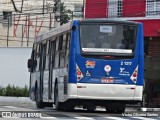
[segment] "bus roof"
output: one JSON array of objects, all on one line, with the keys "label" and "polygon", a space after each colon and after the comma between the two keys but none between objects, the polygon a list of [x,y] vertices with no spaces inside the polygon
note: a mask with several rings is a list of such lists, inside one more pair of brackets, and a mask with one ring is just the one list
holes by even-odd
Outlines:
[{"label": "bus roof", "polygon": [[[72,22],[68,22],[70,23],[67,23],[59,27],[49,31],[40,35],[36,37],[35,38],[35,43],[45,40],[53,36],[63,32],[67,31],[71,29]],[[97,23],[99,22],[104,23],[108,22],[113,23],[132,24],[137,24],[137,22],[133,21],[129,21],[121,19],[117,19],[113,18],[109,19],[111,18],[93,18],[91,19],[86,19],[78,20],[82,23],[93,23],[91,22],[96,23],[97,21]],[[74,21],[76,21],[75,19]]]},{"label": "bus roof", "polygon": [[49,31],[40,35],[36,37],[35,38],[35,43],[45,40],[48,38],[49,38],[60,33],[67,31],[71,29],[71,23],[73,22],[68,22],[70,23],[67,23],[59,27]]},{"label": "bus roof", "polygon": [[130,20],[130,21],[126,19],[112,18],[97,18],[99,19],[95,18],[93,19],[85,19],[81,20],[82,24],[84,22],[85,23],[92,22],[97,23],[95,22],[99,23],[97,22],[106,23],[106,22],[113,23],[119,23],[132,24],[137,24],[137,22],[133,21]]}]

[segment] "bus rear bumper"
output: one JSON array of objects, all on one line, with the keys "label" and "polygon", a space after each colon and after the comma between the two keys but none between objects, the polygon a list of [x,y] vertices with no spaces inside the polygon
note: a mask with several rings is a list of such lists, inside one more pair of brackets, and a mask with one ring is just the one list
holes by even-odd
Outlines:
[{"label": "bus rear bumper", "polygon": [[78,83],[76,84],[69,84],[68,87],[68,99],[84,99],[101,100],[112,100],[129,101],[142,101],[142,98],[143,86],[132,85],[116,84],[94,84],[82,83]]}]

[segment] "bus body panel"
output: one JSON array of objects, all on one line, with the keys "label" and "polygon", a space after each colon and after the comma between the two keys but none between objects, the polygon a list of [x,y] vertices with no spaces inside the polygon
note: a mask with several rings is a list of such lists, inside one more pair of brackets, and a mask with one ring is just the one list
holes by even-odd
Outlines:
[{"label": "bus body panel", "polygon": [[137,84],[138,85],[142,85],[143,87],[144,83],[144,34],[143,36],[144,33],[143,28],[143,24],[139,23],[138,35],[138,39],[139,39],[137,43],[139,45],[136,45],[140,48],[137,48],[137,51],[139,51],[138,55],[139,54],[138,56],[139,60],[139,66],[140,64],[138,74],[140,74],[137,79],[138,79]]},{"label": "bus body panel", "polygon": [[58,82],[58,87],[59,97],[59,101],[62,102],[66,101],[68,98],[66,93],[67,93],[68,86],[67,88],[68,84],[67,82],[69,81],[65,81],[66,79],[64,78],[68,78],[68,68],[60,68],[62,69],[57,69],[53,70],[53,74],[51,75],[53,75],[52,82],[52,102],[54,102],[54,94],[55,82]]},{"label": "bus body panel", "polygon": [[[68,99],[83,99],[90,100],[88,99],[97,100],[114,100],[131,101],[140,101],[142,100],[142,96],[143,86],[129,85],[123,85],[105,84],[88,84],[80,83],[76,84],[72,83],[69,83],[68,86]],[[135,89],[135,90],[133,89],[134,87]],[[78,87],[80,88],[77,88]]]},{"label": "bus body panel", "polygon": [[49,97],[48,99],[49,93],[48,87],[49,81],[49,71],[44,71],[43,80],[43,101],[45,102],[49,102]]},{"label": "bus body panel", "polygon": [[[136,96],[135,96],[134,95],[135,89],[140,93],[141,93],[142,87],[142,86],[135,87],[137,86],[135,85],[123,85],[107,84],[94,84],[78,83],[77,86],[83,86],[80,88],[78,88],[78,98],[83,99],[93,99],[106,100],[138,100],[140,101],[142,96],[140,94],[136,94]],[[135,99],[133,98],[135,97],[136,98]]]},{"label": "bus body panel", "polygon": [[37,77],[37,73],[35,72],[30,74],[31,75],[30,80],[30,93],[29,91],[30,96],[29,94],[31,100],[35,100],[35,85]]}]

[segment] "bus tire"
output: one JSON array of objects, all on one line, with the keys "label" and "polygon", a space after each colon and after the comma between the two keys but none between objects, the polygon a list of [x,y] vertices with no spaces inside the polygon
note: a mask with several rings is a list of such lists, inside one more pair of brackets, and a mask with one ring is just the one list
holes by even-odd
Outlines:
[{"label": "bus tire", "polygon": [[108,105],[105,107],[107,112],[110,113],[124,113],[126,105],[127,104],[121,103],[117,103],[119,104],[114,103],[116,104],[112,104]]},{"label": "bus tire", "polygon": [[58,110],[63,110],[64,108],[63,104],[59,102],[58,88],[58,84],[55,85],[54,94],[54,101],[55,109]]},{"label": "bus tire", "polygon": [[44,108],[45,107],[43,102],[39,102],[38,99],[38,89],[36,87],[36,96],[35,94],[36,100],[36,107],[39,108]]},{"label": "bus tire", "polygon": [[126,104],[122,103],[121,104],[120,103],[116,109],[116,113],[124,113],[125,112]]},{"label": "bus tire", "polygon": [[74,109],[76,105],[72,102],[67,102],[69,103],[65,103],[65,110],[68,111],[74,111]]}]

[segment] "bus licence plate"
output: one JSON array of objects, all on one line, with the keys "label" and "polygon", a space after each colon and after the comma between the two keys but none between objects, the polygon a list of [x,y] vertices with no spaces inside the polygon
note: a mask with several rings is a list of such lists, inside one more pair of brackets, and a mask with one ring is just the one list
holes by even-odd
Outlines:
[{"label": "bus licence plate", "polygon": [[101,82],[104,83],[113,83],[114,81],[114,79],[112,78],[101,78]]}]

